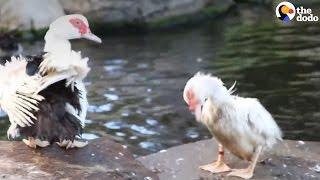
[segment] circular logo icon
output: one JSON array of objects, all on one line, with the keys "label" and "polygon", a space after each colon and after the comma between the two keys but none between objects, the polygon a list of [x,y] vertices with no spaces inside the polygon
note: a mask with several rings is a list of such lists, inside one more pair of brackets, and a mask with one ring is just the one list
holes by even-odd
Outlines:
[{"label": "circular logo icon", "polygon": [[281,20],[286,23],[290,22],[294,17],[296,13],[295,7],[292,3],[288,2],[281,2],[281,3],[277,5],[276,10],[276,16]]}]

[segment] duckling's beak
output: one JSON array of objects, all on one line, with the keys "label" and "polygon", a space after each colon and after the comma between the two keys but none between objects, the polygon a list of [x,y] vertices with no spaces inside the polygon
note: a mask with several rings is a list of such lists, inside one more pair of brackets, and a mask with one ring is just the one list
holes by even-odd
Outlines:
[{"label": "duckling's beak", "polygon": [[99,37],[92,33],[90,32],[92,31],[88,31],[88,33],[82,35],[82,39],[83,38],[99,43],[102,43],[102,41]]},{"label": "duckling's beak", "polygon": [[195,109],[194,113],[195,117],[198,122],[201,122],[202,110],[202,105],[198,104]]}]

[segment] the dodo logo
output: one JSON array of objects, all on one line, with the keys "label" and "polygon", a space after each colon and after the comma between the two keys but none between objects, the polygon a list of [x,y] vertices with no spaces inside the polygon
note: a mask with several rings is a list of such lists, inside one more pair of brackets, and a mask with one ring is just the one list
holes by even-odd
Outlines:
[{"label": "the dodo logo", "polygon": [[296,20],[296,21],[301,22],[315,22],[319,20],[319,17],[313,14],[312,9],[310,8],[306,8],[302,6],[300,6],[296,8],[295,7],[292,3],[288,2],[281,2],[276,8],[276,16],[281,20],[286,23],[290,23],[289,22],[294,19],[294,18],[297,13]]},{"label": "the dodo logo", "polygon": [[294,17],[296,13],[295,7],[292,3],[288,2],[281,2],[276,8],[276,16],[281,20],[286,23],[289,23]]}]

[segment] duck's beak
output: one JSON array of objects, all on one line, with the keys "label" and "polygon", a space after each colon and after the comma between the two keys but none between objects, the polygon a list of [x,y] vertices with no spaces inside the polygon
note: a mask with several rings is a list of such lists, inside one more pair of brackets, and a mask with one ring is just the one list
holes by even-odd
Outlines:
[{"label": "duck's beak", "polygon": [[91,32],[90,30],[88,33],[82,35],[83,38],[93,41],[98,43],[102,43],[102,41],[99,37],[92,33]]}]

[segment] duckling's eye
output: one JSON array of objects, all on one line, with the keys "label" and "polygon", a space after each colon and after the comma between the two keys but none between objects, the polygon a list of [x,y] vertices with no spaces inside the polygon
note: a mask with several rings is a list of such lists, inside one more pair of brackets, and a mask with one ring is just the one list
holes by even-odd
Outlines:
[{"label": "duckling's eye", "polygon": [[78,21],[76,21],[76,24],[80,24],[80,22]]}]

